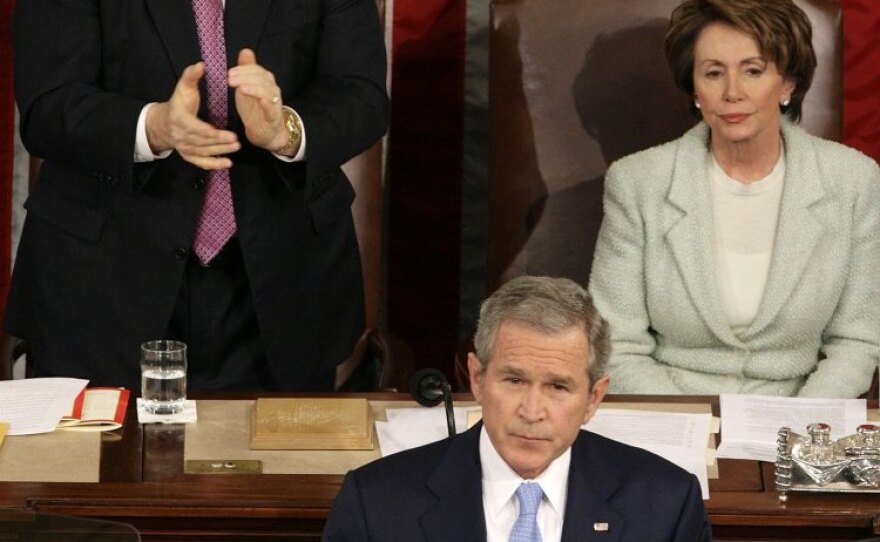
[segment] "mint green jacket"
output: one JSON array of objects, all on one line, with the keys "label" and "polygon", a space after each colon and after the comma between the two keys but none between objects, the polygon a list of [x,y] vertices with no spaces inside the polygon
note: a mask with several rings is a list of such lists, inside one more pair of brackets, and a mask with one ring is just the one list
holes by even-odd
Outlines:
[{"label": "mint green jacket", "polygon": [[715,270],[707,163],[709,128],[701,122],[678,140],[622,158],[610,166],[605,180],[604,218],[597,244],[589,287],[598,308],[611,324],[613,350],[609,368],[613,393],[668,394],[750,393],[783,396],[856,397],[868,389],[880,355],[880,170],[873,160],[848,147],[810,135],[796,125],[782,123],[786,171],[776,240],[766,287],[756,318],[747,330],[736,336],[726,322],[720,303]]}]

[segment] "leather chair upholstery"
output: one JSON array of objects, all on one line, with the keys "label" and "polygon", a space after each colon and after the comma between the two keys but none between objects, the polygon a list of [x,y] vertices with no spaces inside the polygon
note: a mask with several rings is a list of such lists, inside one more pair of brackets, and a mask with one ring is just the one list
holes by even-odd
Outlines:
[{"label": "leather chair upholstery", "polygon": [[403,341],[379,329],[381,285],[383,214],[382,175],[383,145],[381,141],[342,167],[355,189],[356,197],[352,207],[352,212],[359,244],[363,273],[367,327],[355,346],[352,354],[337,367],[336,387],[338,391],[390,391],[407,389],[408,379],[414,368],[414,354]]},{"label": "leather chair upholstery", "polygon": [[13,364],[15,359],[13,355],[16,339],[4,332],[0,332],[0,380],[10,380],[13,376]]},{"label": "leather chair upholstery", "polygon": [[[402,340],[380,329],[380,320],[383,271],[383,232],[384,228],[382,179],[383,175],[383,140],[344,165],[343,169],[355,189],[356,197],[352,207],[352,212],[359,244],[363,273],[366,315],[366,328],[350,356],[337,367],[336,387],[338,391],[387,391],[406,390],[415,364],[413,352]],[[383,26],[386,14],[385,0],[376,0]]]},{"label": "leather chair upholstery", "polygon": [[[689,101],[674,85],[663,52],[663,40],[671,11],[681,0],[493,0],[490,34],[490,125],[488,290],[492,291],[512,277],[524,274],[566,276],[586,286],[602,214],[602,189],[604,173],[610,163],[626,155],[679,137],[696,120],[688,113]],[[842,13],[839,4],[830,0],[795,0],[812,21],[819,66],[804,105],[803,126],[811,133],[830,139],[840,140],[842,117]]]}]

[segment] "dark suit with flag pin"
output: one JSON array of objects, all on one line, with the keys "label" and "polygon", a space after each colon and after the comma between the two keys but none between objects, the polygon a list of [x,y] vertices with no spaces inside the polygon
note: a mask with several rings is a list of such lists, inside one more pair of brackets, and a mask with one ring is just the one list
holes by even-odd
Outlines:
[{"label": "dark suit with flag pin", "polygon": [[[474,343],[477,351],[469,357],[471,387],[482,408],[483,422],[453,438],[389,456],[347,474],[324,531],[324,542],[350,542],[533,541],[698,542],[711,540],[711,531],[696,477],[654,454],[579,429],[591,418],[605,394],[609,377],[602,375],[609,352],[608,329],[585,290],[571,280],[542,277],[519,277],[504,285],[483,304]],[[522,491],[527,486],[540,486],[539,491]],[[540,501],[536,512],[532,500]]]}]

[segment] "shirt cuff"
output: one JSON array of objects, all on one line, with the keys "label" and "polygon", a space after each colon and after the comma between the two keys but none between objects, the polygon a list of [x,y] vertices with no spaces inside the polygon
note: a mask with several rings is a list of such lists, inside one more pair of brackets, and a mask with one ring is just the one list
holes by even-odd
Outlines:
[{"label": "shirt cuff", "polygon": [[134,154],[134,162],[147,162],[167,158],[173,150],[169,149],[158,154],[153,153],[149,145],[146,130],[146,117],[149,110],[156,102],[147,104],[143,107],[138,118],[136,130],[136,136]]},{"label": "shirt cuff", "polygon": [[297,154],[293,156],[289,156],[273,153],[275,157],[282,161],[289,162],[295,162],[304,161],[306,158],[306,128],[302,121],[302,120],[298,113],[293,109],[287,106],[284,106],[285,109],[288,109],[296,116],[301,128],[301,136],[299,148]]}]

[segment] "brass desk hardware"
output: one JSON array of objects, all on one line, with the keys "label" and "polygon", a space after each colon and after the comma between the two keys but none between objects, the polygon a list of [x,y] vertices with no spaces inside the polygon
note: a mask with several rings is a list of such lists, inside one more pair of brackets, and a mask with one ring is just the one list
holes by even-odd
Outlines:
[{"label": "brass desk hardware", "polygon": [[184,467],[184,474],[262,474],[262,462],[259,460],[234,460],[223,459],[219,460],[186,460]]}]

